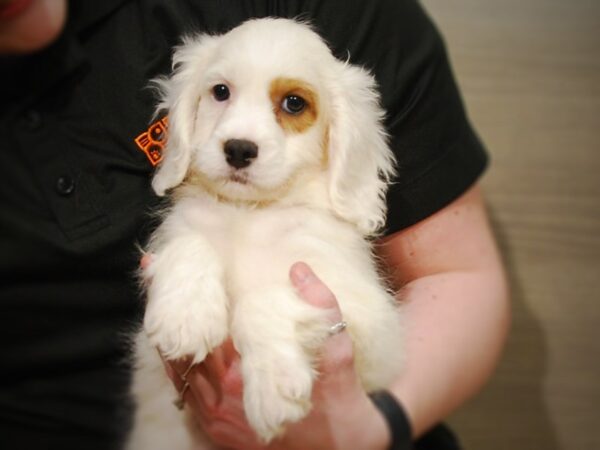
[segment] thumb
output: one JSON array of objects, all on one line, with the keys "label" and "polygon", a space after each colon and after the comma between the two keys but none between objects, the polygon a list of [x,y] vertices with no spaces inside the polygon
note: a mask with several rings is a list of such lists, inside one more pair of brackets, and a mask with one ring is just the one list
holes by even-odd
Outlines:
[{"label": "thumb", "polygon": [[[302,262],[297,262],[290,268],[290,278],[300,297],[306,302],[318,308],[327,309],[330,323],[332,327],[344,320],[336,298],[332,291],[318,278],[307,264]],[[320,369],[322,376],[327,377],[328,374],[334,373],[343,367],[353,367],[353,353],[352,344],[349,333],[345,330],[336,333],[332,328],[332,334],[325,341],[322,350]]]},{"label": "thumb", "polygon": [[341,320],[341,313],[336,298],[329,288],[318,278],[307,264],[302,262],[297,262],[290,268],[290,278],[294,286],[302,298],[308,303],[319,308],[326,309],[331,309],[334,316],[331,320]]}]

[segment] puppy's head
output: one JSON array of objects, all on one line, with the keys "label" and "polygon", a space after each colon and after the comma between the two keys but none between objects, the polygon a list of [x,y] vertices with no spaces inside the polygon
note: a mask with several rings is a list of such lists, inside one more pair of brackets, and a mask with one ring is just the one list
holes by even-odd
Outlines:
[{"label": "puppy's head", "polygon": [[162,93],[161,109],[167,109],[169,114],[169,135],[164,159],[153,180],[153,187],[159,195],[183,182],[186,177],[192,182],[197,181],[227,199],[257,202],[282,198],[307,179],[316,180],[324,185],[328,203],[336,214],[360,227],[365,233],[371,233],[383,223],[385,211],[383,198],[387,179],[392,172],[392,159],[381,123],[383,113],[379,107],[373,79],[366,71],[335,59],[326,45],[308,26],[286,19],[258,19],[249,21],[221,36],[202,35],[186,39],[174,55],[175,72],[170,78],[157,81]]}]

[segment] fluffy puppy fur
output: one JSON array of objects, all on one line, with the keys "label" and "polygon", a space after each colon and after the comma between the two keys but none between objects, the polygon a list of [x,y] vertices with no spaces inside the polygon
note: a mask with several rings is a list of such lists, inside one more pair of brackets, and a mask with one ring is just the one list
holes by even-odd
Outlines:
[{"label": "fluffy puppy fur", "polygon": [[393,171],[393,156],[387,145],[373,77],[363,69],[335,59],[322,39],[309,26],[291,20],[266,18],[249,21],[221,36],[201,35],[185,39],[174,55],[174,75],[158,81],[162,97],[159,109],[169,111],[169,135],[164,159],[151,183],[158,195],[170,194],[173,202],[146,250],[155,256],[146,271],[147,303],[143,331],[137,337],[133,393],[137,405],[134,428],[128,448],[136,449],[211,447],[198,434],[185,426],[186,413],[175,410],[171,401],[177,396],[166,377],[155,346],[170,360],[192,355],[197,363],[230,335],[241,358],[245,410],[249,423],[266,442],[281,432],[286,423],[300,420],[308,413],[319,348],[331,325],[327,312],[305,304],[290,284],[288,270],[295,261],[306,261],[336,295],[354,345],[356,368],[367,391],[387,385],[399,368],[399,316],[392,297],[379,278],[369,240],[384,223],[386,186]]}]

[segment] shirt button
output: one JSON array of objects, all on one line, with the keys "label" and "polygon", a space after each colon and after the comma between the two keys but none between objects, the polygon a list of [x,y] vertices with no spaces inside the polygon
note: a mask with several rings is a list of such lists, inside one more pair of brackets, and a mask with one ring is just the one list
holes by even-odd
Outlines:
[{"label": "shirt button", "polygon": [[57,193],[62,196],[68,196],[74,192],[75,188],[75,181],[71,176],[67,175],[63,175],[59,177],[58,176],[55,186]]},{"label": "shirt button", "polygon": [[32,131],[39,129],[42,125],[42,117],[40,113],[36,110],[28,110],[24,115],[25,124],[28,129]]}]

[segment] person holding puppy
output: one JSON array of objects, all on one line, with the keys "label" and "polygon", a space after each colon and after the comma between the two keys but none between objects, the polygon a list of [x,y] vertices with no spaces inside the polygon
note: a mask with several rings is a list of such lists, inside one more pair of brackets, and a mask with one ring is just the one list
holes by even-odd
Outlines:
[{"label": "person holding puppy", "polygon": [[[136,246],[150,231],[147,212],[159,203],[148,185],[167,125],[161,118],[151,119],[154,97],[146,87],[149,79],[169,72],[171,50],[185,32],[223,32],[250,17],[272,15],[309,18],[339,56],[349,52],[352,62],[370,68],[379,82],[391,143],[398,160],[398,179],[388,194],[388,223],[377,247],[397,288],[406,319],[406,364],[402,373],[381,398],[372,398],[361,389],[353,370],[351,344],[347,333],[339,333],[326,340],[311,414],[270,445],[272,449],[366,449],[407,448],[412,439],[416,448],[459,448],[448,430],[435,425],[477,392],[493,371],[505,338],[509,315],[507,286],[477,181],[486,166],[486,155],[466,120],[439,35],[416,1],[334,2],[290,1],[276,7],[265,1],[230,2],[108,0],[104,2],[67,2],[63,0],[13,0],[0,2],[0,39],[2,90],[2,211],[0,215],[3,284],[0,288],[0,304],[4,316],[3,345],[4,367],[0,395],[0,446],[8,448],[116,448],[128,429],[126,347],[121,335],[134,325],[142,307],[132,277],[139,260]],[[243,418],[238,356],[228,342],[185,376],[190,385],[184,398],[202,428],[220,448],[263,449]],[[290,269],[290,279],[305,302],[339,313],[335,296],[309,267],[299,262]],[[165,366],[178,390],[189,362],[167,362]]]}]

